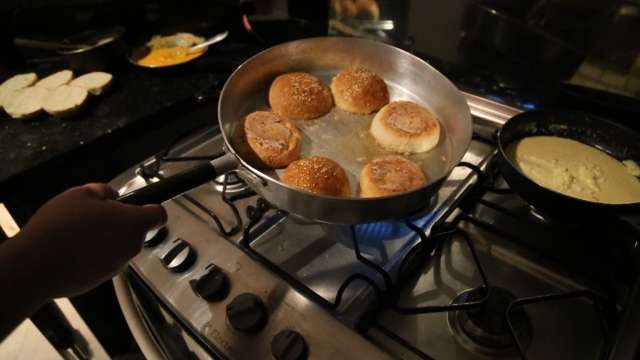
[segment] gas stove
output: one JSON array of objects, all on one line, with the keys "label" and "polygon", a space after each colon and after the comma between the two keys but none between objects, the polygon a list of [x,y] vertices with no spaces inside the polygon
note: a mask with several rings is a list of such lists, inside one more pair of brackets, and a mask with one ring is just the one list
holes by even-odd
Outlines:
[{"label": "gas stove", "polygon": [[[413,358],[462,359],[510,358],[552,359],[633,358],[637,339],[626,336],[635,333],[637,298],[637,231],[624,222],[607,221],[603,224],[567,224],[534,212],[508,188],[495,169],[495,130],[518,110],[467,94],[474,119],[474,139],[461,164],[451,174],[428,209],[409,219],[351,226],[313,223],[272,208],[232,172],[163,204],[170,216],[166,227],[148,236],[141,253],[132,260],[128,272],[117,279],[116,287],[121,303],[131,298],[135,312],[123,305],[127,319],[139,318],[162,356],[169,358],[289,359],[362,358]],[[114,179],[111,185],[122,193],[183,170],[199,161],[209,161],[222,155],[223,142],[217,128],[205,129]]]}]

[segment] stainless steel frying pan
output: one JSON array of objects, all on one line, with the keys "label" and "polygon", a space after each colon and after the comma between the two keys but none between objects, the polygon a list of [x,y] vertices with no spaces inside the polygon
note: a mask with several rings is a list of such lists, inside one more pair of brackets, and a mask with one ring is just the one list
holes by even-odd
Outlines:
[{"label": "stainless steel frying pan", "polygon": [[[242,64],[227,80],[219,99],[218,118],[227,153],[224,157],[121,196],[123,202],[139,204],[165,201],[232,169],[237,169],[240,176],[260,195],[273,205],[290,213],[314,221],[349,224],[371,222],[385,219],[402,218],[427,207],[445,179],[465,154],[471,141],[472,125],[469,109],[463,95],[441,74],[421,59],[395,47],[373,41],[353,38],[327,37],[299,40],[279,45],[259,53]],[[354,197],[344,198],[318,195],[288,186],[279,180],[279,171],[261,169],[250,161],[237,138],[238,127],[247,113],[268,108],[267,94],[271,81],[280,74],[293,71],[304,71],[320,77],[328,85],[332,76],[342,69],[357,65],[366,67],[380,75],[386,82],[389,88],[391,100],[409,100],[419,103],[432,111],[440,121],[442,129],[441,140],[433,151],[409,157],[421,166],[428,178],[427,185],[411,192],[379,198],[357,198],[359,172],[369,159],[386,153],[377,146],[367,131],[373,115],[354,115],[335,108],[328,114],[316,120],[296,122],[303,135],[302,156],[317,155],[327,156],[341,164],[349,175]]]}]

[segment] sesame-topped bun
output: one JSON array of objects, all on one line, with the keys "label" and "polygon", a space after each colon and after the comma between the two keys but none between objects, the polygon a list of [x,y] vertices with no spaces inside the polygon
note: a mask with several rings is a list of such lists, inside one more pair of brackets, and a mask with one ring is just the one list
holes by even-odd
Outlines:
[{"label": "sesame-topped bun", "polygon": [[377,197],[397,194],[410,191],[421,187],[426,184],[426,178],[419,166],[413,162],[401,156],[395,155],[389,155],[376,158],[366,164],[361,173],[360,182],[360,193],[361,197]]},{"label": "sesame-topped bun", "polygon": [[317,156],[313,156],[292,162],[285,170],[281,177],[282,181],[289,185],[311,192],[324,195],[347,197],[351,195],[350,184],[346,172],[339,164],[332,160],[324,157]]},{"label": "sesame-topped bun", "polygon": [[368,114],[378,110],[389,102],[389,95],[387,87],[383,79],[373,72],[365,68],[357,67],[341,71],[333,79],[331,85],[331,89],[337,107],[349,112],[363,114]]},{"label": "sesame-topped bun", "polygon": [[273,112],[288,120],[305,120],[317,118],[329,112],[333,104],[331,93],[328,87],[323,84],[320,79],[307,73],[299,72],[293,72],[284,74],[279,76],[273,81],[269,90],[269,102]]},{"label": "sesame-topped bun", "polygon": [[421,106],[409,101],[396,101],[390,103],[382,108],[376,115],[373,120],[370,128],[370,132],[379,144],[386,149],[392,151],[405,154],[418,153],[429,151],[437,145],[440,137],[440,124],[431,112]]},{"label": "sesame-topped bun", "polygon": [[244,125],[244,132],[246,136],[247,143],[264,164],[270,167],[275,168],[285,167],[294,160],[298,159],[300,151],[300,135],[298,130],[287,120],[271,112],[265,111],[257,111],[250,114],[245,118]]}]

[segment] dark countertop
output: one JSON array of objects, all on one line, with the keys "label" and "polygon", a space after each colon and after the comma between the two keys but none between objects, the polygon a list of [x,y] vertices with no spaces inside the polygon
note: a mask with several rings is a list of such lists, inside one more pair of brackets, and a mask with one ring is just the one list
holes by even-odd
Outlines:
[{"label": "dark countertop", "polygon": [[118,74],[114,78],[114,84],[108,92],[99,96],[92,96],[82,112],[72,118],[60,119],[41,114],[36,120],[23,121],[11,119],[7,114],[0,115],[0,161],[0,183],[5,181],[47,161],[84,146],[100,138],[107,136],[132,124],[147,118],[201,92],[212,91],[219,82],[214,74],[200,73],[184,75],[162,76],[136,70]]},{"label": "dark countertop", "polygon": [[[70,118],[60,119],[41,114],[37,119],[25,121],[12,119],[3,112],[0,116],[0,201],[6,204],[18,222],[22,223],[46,200],[69,187],[89,182],[107,182],[129,167],[162,150],[183,132],[192,128],[217,125],[217,96],[228,75],[245,59],[258,50],[241,44],[229,42],[221,44],[180,71],[166,72],[147,71],[124,63],[120,70],[114,70],[114,83],[106,93],[92,98],[80,113]],[[43,77],[65,67],[61,64],[43,63],[15,73],[34,71]]]}]

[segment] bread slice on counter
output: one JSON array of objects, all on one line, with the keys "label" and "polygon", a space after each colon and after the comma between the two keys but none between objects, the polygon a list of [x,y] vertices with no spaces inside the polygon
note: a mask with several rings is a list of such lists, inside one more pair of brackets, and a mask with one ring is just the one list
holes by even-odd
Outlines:
[{"label": "bread slice on counter", "polygon": [[31,118],[39,114],[43,109],[43,104],[45,99],[49,94],[50,90],[39,87],[28,87],[11,91],[7,96],[4,105],[4,109],[12,118],[19,119],[26,119]]},{"label": "bread slice on counter", "polygon": [[46,112],[54,116],[62,117],[71,115],[80,109],[87,99],[88,97],[88,91],[85,89],[80,87],[67,85],[62,85],[51,91],[48,96],[44,100],[43,107]]},{"label": "bread slice on counter", "polygon": [[28,73],[16,75],[8,79],[0,85],[0,109],[4,108],[4,104],[7,100],[7,98],[13,91],[31,86],[38,80],[38,76],[34,73]]},{"label": "bread slice on counter", "polygon": [[81,76],[71,81],[68,85],[85,88],[89,93],[95,95],[99,95],[103,93],[108,87],[111,84],[113,77],[111,74],[103,72],[92,72]]},{"label": "bread slice on counter", "polygon": [[38,81],[34,86],[37,87],[41,87],[52,90],[58,87],[66,84],[70,82],[73,78],[73,72],[70,70],[63,70],[52,74]]}]

